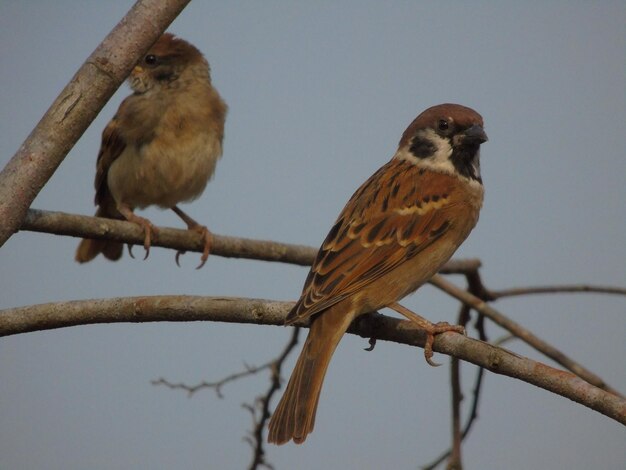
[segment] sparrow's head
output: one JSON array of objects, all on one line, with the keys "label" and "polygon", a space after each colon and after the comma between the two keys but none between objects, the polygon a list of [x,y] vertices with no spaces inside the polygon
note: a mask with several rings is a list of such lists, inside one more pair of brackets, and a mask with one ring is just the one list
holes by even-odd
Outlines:
[{"label": "sparrow's head", "polygon": [[425,167],[438,171],[449,173],[455,173],[471,180],[481,182],[479,157],[480,151],[480,145],[488,140],[487,136],[483,128],[483,119],[477,112],[470,108],[456,104],[441,104],[427,109],[414,120],[405,131],[400,141],[396,158],[403,158]]},{"label": "sparrow's head", "polygon": [[177,37],[170,33],[164,33],[138,63],[130,74],[129,81],[131,87],[135,93],[144,93],[155,88],[170,87],[183,76],[187,74],[190,78],[199,76],[210,80],[209,64],[196,47],[184,40]]}]

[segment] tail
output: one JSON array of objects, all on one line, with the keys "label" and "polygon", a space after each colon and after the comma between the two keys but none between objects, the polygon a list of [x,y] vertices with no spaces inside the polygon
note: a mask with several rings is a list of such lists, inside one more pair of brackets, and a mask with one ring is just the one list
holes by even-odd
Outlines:
[{"label": "tail", "polygon": [[[80,263],[85,263],[94,259],[97,255],[101,253],[108,259],[114,261],[120,259],[123,253],[123,243],[108,240],[90,239],[85,238],[81,240],[76,251],[75,260]],[[99,207],[94,216],[98,217],[118,218],[107,214],[102,207]]]},{"label": "tail", "polygon": [[283,396],[270,420],[268,441],[279,445],[287,442],[292,439],[297,444],[304,442],[308,434],[313,431],[317,406],[325,375],[332,356],[341,338],[349,326],[354,316],[344,310],[336,310],[332,307],[327,311],[322,313],[313,320],[309,333]]}]

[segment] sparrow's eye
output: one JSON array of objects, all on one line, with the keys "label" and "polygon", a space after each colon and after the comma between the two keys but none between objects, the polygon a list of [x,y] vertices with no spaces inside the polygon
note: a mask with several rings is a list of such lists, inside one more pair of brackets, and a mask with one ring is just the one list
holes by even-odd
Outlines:
[{"label": "sparrow's eye", "polygon": [[438,122],[438,128],[440,131],[444,131],[448,130],[449,126],[449,122],[445,119],[440,119]]},{"label": "sparrow's eye", "polygon": [[152,65],[150,66],[156,65],[157,61],[157,57],[155,55],[151,54],[150,54],[146,56],[145,55],[144,62],[148,65]]}]

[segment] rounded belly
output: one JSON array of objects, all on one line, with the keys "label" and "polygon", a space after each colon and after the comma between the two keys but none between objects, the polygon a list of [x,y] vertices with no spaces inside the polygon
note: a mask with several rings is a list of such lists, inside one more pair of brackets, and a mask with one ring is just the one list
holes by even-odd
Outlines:
[{"label": "rounded belly", "polygon": [[152,205],[156,205],[163,208],[170,208],[181,202],[192,200],[200,196],[214,171],[217,157],[213,157],[206,147],[190,149],[181,148],[174,151],[165,152],[156,150],[153,146],[147,146],[138,151],[128,148],[112,163],[107,176],[107,182],[110,190],[116,202],[128,204],[133,207],[143,208]]}]

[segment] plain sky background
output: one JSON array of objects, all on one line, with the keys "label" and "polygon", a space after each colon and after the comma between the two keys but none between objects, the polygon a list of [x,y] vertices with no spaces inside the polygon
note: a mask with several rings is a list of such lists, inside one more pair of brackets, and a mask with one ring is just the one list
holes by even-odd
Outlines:
[{"label": "plain sky background", "polygon": [[[183,209],[217,233],[318,246],[352,192],[393,154],[403,130],[426,106],[454,101],[474,108],[483,115],[490,141],[482,147],[482,170],[487,194],[480,222],[457,256],[481,258],[484,281],[491,290],[528,285],[586,283],[626,286],[626,5],[623,1],[483,2],[272,2],[194,0],[169,29],[202,49],[211,64],[214,83],[229,105],[224,154],[214,179],[201,198]],[[238,469],[247,467],[252,451],[242,439],[252,423],[242,405],[267,389],[266,373],[227,386],[220,401],[211,390],[193,396],[149,385],[157,377],[190,383],[217,379],[276,356],[291,333],[284,328],[210,323],[159,323],[86,326],[0,338],[0,469]],[[335,354],[323,389],[315,431],[302,446],[267,447],[267,458],[278,469],[413,469],[432,460],[449,445],[449,367],[430,368],[419,350],[380,341],[373,353],[363,352],[367,340],[346,336]],[[294,266],[214,257],[198,272],[199,253],[186,254],[177,268],[172,251],[154,248],[147,262],[125,256],[118,264],[99,259],[81,267],[72,260],[78,239],[22,232],[12,237],[0,250],[0,308],[66,300],[161,294],[186,294],[296,300],[308,269]],[[4,166],[78,67],[129,9],[132,2],[1,0],[0,5],[0,163]],[[621,425],[586,408],[519,381],[487,373],[478,420],[463,449],[467,469],[619,469],[626,460],[626,432]],[[626,393],[626,298],[602,295],[553,295],[502,300],[495,306],[602,377],[613,386]],[[34,202],[33,207],[92,215],[95,162],[102,130],[129,89],[125,84],[92,124]],[[459,306],[428,286],[404,301],[406,305],[433,320],[454,320]],[[150,209],[142,213],[159,225],[183,227],[173,212]],[[467,398],[476,368],[465,364],[462,370]],[[544,360],[519,342],[509,346],[518,353]],[[503,332],[490,324],[487,332],[495,339]],[[285,372],[289,375],[296,355],[292,355]]]}]

